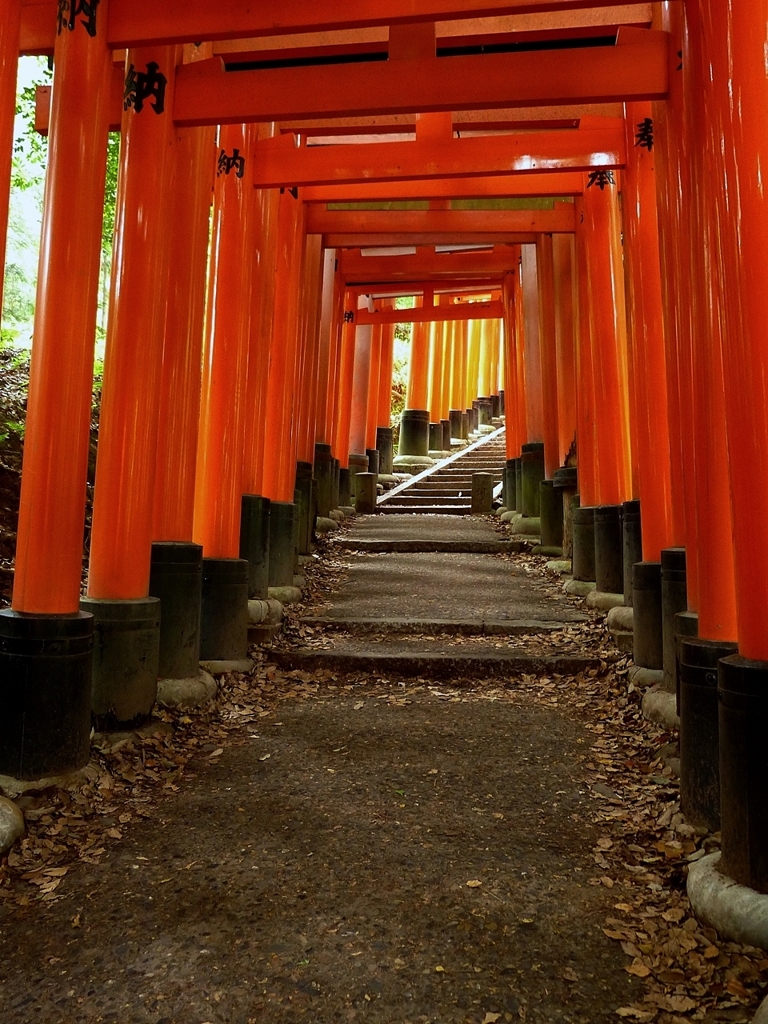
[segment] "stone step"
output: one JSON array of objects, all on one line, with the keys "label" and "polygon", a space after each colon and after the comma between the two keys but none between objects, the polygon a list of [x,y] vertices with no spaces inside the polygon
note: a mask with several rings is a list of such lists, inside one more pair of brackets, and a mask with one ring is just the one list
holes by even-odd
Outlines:
[{"label": "stone step", "polygon": [[[340,631],[362,635],[377,633],[399,636],[425,635],[498,636],[524,636],[557,632],[563,629],[563,623],[546,621],[464,619],[460,620],[392,619],[356,617],[336,618],[325,616],[302,618],[302,623],[315,627],[322,627],[331,631]],[[580,616],[580,621],[588,621],[588,616]]]},{"label": "stone step", "polygon": [[395,505],[389,503],[378,506],[377,512],[384,514],[416,514],[455,515],[470,515],[470,507],[463,505],[459,506],[453,505],[446,505],[442,506],[438,505],[423,506],[413,505]]}]

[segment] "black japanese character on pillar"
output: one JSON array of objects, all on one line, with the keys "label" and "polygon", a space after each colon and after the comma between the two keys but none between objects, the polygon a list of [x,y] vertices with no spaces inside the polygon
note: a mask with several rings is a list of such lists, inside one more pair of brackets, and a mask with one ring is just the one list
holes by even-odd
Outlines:
[{"label": "black japanese character on pillar", "polygon": [[95,37],[97,33],[97,9],[101,0],[58,0],[57,17],[57,34],[61,34],[63,30],[75,31],[78,14],[83,16],[80,23],[91,37]]},{"label": "black japanese character on pillar", "polygon": [[139,113],[143,110],[145,101],[152,99],[151,107],[158,116],[165,111],[165,96],[167,84],[167,79],[159,70],[159,65],[154,61],[147,64],[145,72],[137,71],[132,63],[129,67],[125,81],[124,100],[124,109],[134,108],[135,112]]},{"label": "black japanese character on pillar", "polygon": [[228,175],[234,170],[237,178],[243,178],[245,171],[245,157],[241,155],[238,148],[234,148],[230,157],[223,148],[220,152],[217,165],[217,176],[224,174]]},{"label": "black japanese character on pillar", "polygon": [[355,322],[355,315],[354,311],[344,311],[344,323],[350,324]]},{"label": "black japanese character on pillar", "polygon": [[587,186],[589,188],[596,186],[602,191],[609,185],[615,185],[615,179],[612,171],[608,170],[596,170],[589,174]]},{"label": "black japanese character on pillar", "polygon": [[645,118],[642,122],[637,125],[635,147],[643,147],[651,151],[654,145],[654,126],[652,118]]}]

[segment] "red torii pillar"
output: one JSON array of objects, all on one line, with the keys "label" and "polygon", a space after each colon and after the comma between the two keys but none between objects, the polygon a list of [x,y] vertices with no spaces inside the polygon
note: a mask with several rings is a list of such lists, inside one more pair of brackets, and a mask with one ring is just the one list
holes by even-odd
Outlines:
[{"label": "red torii pillar", "polygon": [[[395,325],[391,324],[383,327],[379,378],[376,429],[376,446],[379,452],[379,474],[388,476],[393,473],[393,432],[391,424],[392,388],[394,359]],[[390,301],[389,308],[394,308],[394,302]]]},{"label": "red torii pillar", "polygon": [[333,400],[333,386],[338,358],[337,341],[339,329],[339,292],[343,303],[343,290],[339,285],[339,276],[336,270],[337,260],[336,250],[325,249],[323,258],[317,391],[317,408],[314,453],[314,475],[316,480],[317,510],[319,518],[328,519],[332,508],[333,488],[335,474],[332,444]]},{"label": "red torii pillar", "polygon": [[173,254],[165,313],[152,532],[153,543],[149,594],[161,600],[159,675],[161,679],[193,679],[199,676],[202,548],[193,542],[197,447],[200,409],[203,342],[210,213],[214,172],[215,128],[177,129],[175,178],[169,227]]},{"label": "red torii pillar", "polygon": [[[56,39],[50,132],[51,144],[47,172],[23,465],[12,611],[0,610],[0,634],[3,638],[0,673],[5,678],[25,678],[25,685],[4,692],[0,729],[0,772],[29,780],[83,767],[90,753],[93,616],[79,612],[87,471],[90,436],[93,367],[112,61],[106,38],[107,0],[103,0],[90,25],[63,26]],[[7,49],[12,32],[8,22],[2,62],[16,67],[18,40],[12,57]]]},{"label": "red torii pillar", "polygon": [[87,597],[81,606],[95,615],[97,643],[94,665],[93,712],[103,721],[129,722],[148,714],[156,700],[159,659],[159,599],[149,597],[154,490],[167,289],[170,260],[170,216],[176,140],[172,117],[175,68],[181,50],[171,45],[128,50],[126,61],[126,100],[122,123],[120,182],[97,460]]},{"label": "red torii pillar", "polygon": [[0,311],[3,305],[3,282],[8,222],[14,131],[16,87],[21,21],[21,0],[5,0],[0,19]]},{"label": "red torii pillar", "polygon": [[[401,417],[397,464],[403,462],[403,457],[426,459],[428,455],[429,441],[430,401],[429,397],[430,383],[430,362],[431,340],[434,324],[414,323],[412,327],[411,340],[411,349],[405,408]],[[433,306],[433,291],[425,290],[424,299],[416,298],[417,309],[420,305]]]},{"label": "red torii pillar", "polygon": [[575,257],[574,236],[570,234],[553,235],[554,295],[556,315],[556,338],[558,393],[558,424],[560,465],[564,467],[575,440],[576,424],[575,330]]}]

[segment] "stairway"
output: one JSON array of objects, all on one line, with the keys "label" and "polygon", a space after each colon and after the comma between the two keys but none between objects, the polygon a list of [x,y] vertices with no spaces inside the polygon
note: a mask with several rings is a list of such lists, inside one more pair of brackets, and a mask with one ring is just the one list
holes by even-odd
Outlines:
[{"label": "stairway", "polygon": [[377,511],[386,514],[412,514],[471,515],[472,474],[476,472],[488,472],[493,475],[495,487],[502,480],[506,459],[505,430],[501,428],[472,445],[399,486],[379,499]]}]

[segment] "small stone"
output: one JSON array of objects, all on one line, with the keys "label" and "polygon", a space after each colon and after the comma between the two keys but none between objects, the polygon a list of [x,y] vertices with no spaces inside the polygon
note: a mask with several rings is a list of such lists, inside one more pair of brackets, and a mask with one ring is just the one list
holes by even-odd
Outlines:
[{"label": "small stone", "polygon": [[653,687],[644,694],[642,701],[642,711],[644,718],[668,729],[678,728],[680,724],[676,708],[676,697],[674,693],[668,693],[663,690]]},{"label": "small stone", "polygon": [[302,592],[299,588],[291,586],[283,586],[281,587],[270,587],[268,593],[270,599],[277,601],[284,605],[299,603],[302,599]]},{"label": "small stone", "polygon": [[586,597],[591,593],[596,590],[596,583],[573,579],[567,582],[563,588],[565,593],[573,596]]},{"label": "small stone", "polygon": [[606,626],[609,631],[624,632],[633,631],[634,616],[634,607],[621,605],[613,608],[609,611],[606,620]]},{"label": "small stone", "polygon": [[200,706],[216,696],[218,686],[211,673],[201,669],[199,676],[180,679],[158,679],[158,703],[168,707],[191,708]]},{"label": "small stone", "polygon": [[7,852],[19,838],[23,837],[25,830],[25,823],[23,813],[14,802],[4,797],[0,797],[0,854]]},{"label": "small stone", "polygon": [[610,611],[616,608],[624,606],[624,595],[611,593],[601,592],[595,590],[588,595],[586,601],[587,607],[593,610],[606,611]]},{"label": "small stone", "polygon": [[325,534],[337,530],[339,525],[334,519],[323,517],[317,517],[315,529],[318,534]]}]

